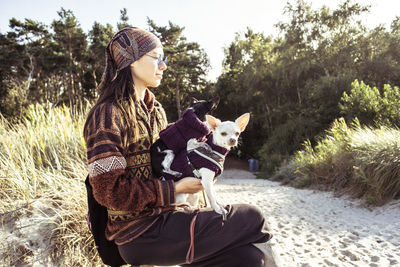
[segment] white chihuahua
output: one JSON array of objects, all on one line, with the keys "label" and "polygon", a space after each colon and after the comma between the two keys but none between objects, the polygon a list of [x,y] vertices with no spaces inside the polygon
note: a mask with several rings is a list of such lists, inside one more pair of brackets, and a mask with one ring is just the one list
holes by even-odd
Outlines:
[{"label": "white chihuahua", "polygon": [[[229,121],[222,122],[218,119],[210,115],[206,115],[206,121],[212,133],[209,139],[210,142],[200,142],[195,139],[190,139],[187,144],[187,159],[188,163],[192,169],[194,174],[200,178],[208,199],[212,208],[218,213],[223,215],[224,220],[226,219],[227,211],[218,203],[213,185],[215,180],[216,176],[221,174],[223,170],[223,162],[227,153],[229,152],[231,148],[237,146],[239,135],[245,130],[250,118],[250,113],[245,113],[235,120],[235,122]],[[177,203],[188,203],[194,206],[198,206],[198,194],[177,194],[176,199]],[[200,158],[197,161],[194,157],[194,155]],[[208,162],[212,164],[212,167],[208,166]]]}]

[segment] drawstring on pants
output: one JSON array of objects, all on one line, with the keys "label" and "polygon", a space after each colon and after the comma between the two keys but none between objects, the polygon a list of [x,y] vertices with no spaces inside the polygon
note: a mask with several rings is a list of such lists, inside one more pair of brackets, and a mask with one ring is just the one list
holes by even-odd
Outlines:
[{"label": "drawstring on pants", "polygon": [[190,228],[190,244],[186,257],[186,264],[190,264],[193,262],[194,258],[194,232],[196,220],[199,213],[200,209],[195,210],[195,214],[191,221]]}]

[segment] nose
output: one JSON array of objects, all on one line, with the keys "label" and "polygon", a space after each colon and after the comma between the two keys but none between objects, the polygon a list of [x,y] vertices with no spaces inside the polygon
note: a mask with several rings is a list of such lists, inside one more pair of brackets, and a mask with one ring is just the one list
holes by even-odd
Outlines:
[{"label": "nose", "polygon": [[230,145],[234,145],[236,143],[236,139],[232,138],[229,140]]},{"label": "nose", "polygon": [[162,70],[166,70],[167,68],[167,66],[165,62],[163,61],[162,60],[158,66],[159,69]]}]

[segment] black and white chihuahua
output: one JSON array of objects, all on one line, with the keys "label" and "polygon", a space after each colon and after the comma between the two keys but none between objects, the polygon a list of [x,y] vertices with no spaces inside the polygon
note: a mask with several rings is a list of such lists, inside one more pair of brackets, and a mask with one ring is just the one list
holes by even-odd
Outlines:
[{"label": "black and white chihuahua", "polygon": [[170,125],[164,130],[160,132],[160,137],[151,147],[151,158],[153,173],[157,178],[163,177],[167,173],[179,177],[180,173],[171,170],[170,166],[174,158],[176,153],[186,148],[188,140],[194,138],[200,141],[211,132],[204,120],[206,115],[216,108],[219,102],[219,97],[215,97],[209,100],[199,100],[192,98],[189,107],[178,121]]},{"label": "black and white chihuahua", "polygon": [[[171,166],[172,169],[181,171],[188,175],[187,171],[188,167],[183,166],[184,158],[188,157],[188,162],[191,161],[197,170],[211,206],[216,212],[222,215],[225,221],[227,212],[220,203],[218,203],[215,191],[213,186],[215,181],[216,175],[221,174],[223,170],[223,162],[226,156],[229,152],[231,148],[237,146],[239,135],[245,130],[250,118],[250,113],[245,113],[236,119],[235,122],[229,121],[222,121],[210,115],[206,115],[206,121],[212,132],[206,142],[200,142],[195,139],[188,140],[186,155],[182,153],[178,154]],[[198,194],[177,194],[176,199],[177,203],[188,203],[193,206],[197,206],[198,202]],[[199,155],[202,159],[198,159]]]}]

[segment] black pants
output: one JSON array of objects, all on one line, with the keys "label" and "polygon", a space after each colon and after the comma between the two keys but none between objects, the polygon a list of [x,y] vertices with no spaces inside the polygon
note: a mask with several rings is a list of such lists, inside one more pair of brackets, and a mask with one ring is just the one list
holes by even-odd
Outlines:
[{"label": "black pants", "polygon": [[[225,224],[222,224],[222,216],[216,213],[211,208],[201,209],[197,217],[194,232],[194,261],[190,266],[225,266],[229,267],[240,266],[264,266],[265,259],[263,253],[257,248],[252,245],[252,243],[262,243],[267,241],[273,236],[266,232],[264,224],[265,220],[260,210],[256,207],[249,205],[234,205],[225,207],[229,212]],[[190,224],[195,214],[195,210],[186,210],[184,211],[173,211],[165,213],[151,228],[138,238],[127,244],[118,247],[121,255],[127,263],[134,265],[139,265],[143,264],[164,266],[175,265],[189,266],[185,264],[186,255],[190,245]]]}]

